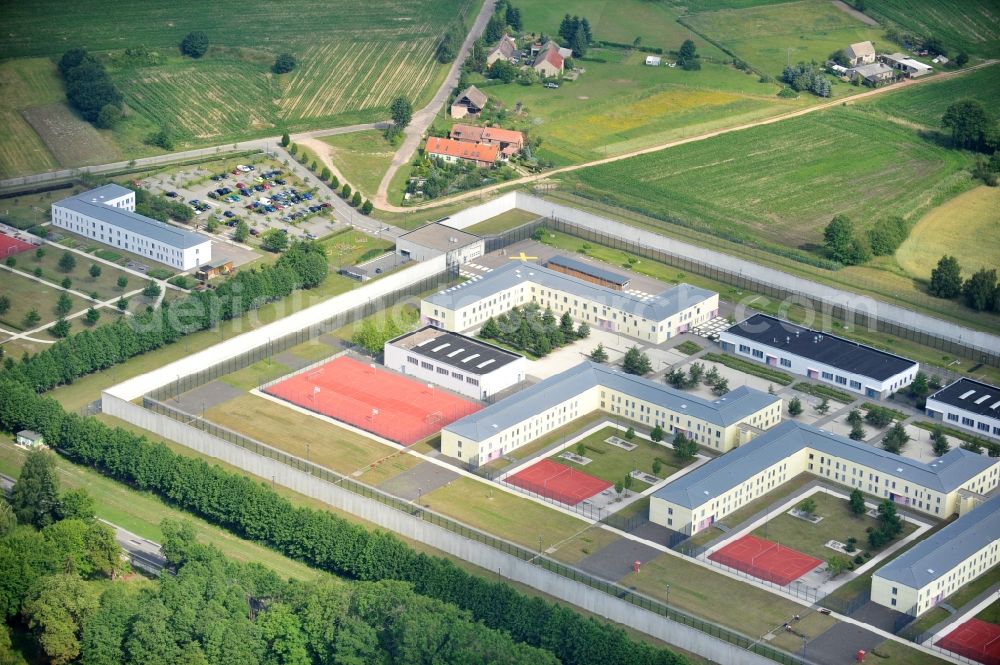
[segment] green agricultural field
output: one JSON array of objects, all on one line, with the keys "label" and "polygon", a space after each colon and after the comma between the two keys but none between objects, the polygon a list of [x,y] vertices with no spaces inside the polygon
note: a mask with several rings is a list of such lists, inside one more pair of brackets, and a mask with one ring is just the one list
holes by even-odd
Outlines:
[{"label": "green agricultural field", "polygon": [[847,214],[863,229],[887,215],[913,216],[938,197],[945,197],[968,185],[969,155],[940,147],[911,128],[874,120],[870,114],[850,107],[835,108],[610,164],[579,170],[562,177],[585,194],[656,216],[677,218],[683,225],[712,233],[810,250],[822,241],[822,230],[835,214]]},{"label": "green agricultural field", "polygon": [[985,57],[1000,57],[1000,18],[995,0],[868,0],[865,11],[885,23],[895,24],[904,30],[920,36],[934,36],[941,39],[949,55],[953,57],[961,50]]},{"label": "green agricultural field", "polygon": [[899,118],[944,131],[941,125],[941,120],[948,106],[959,99],[968,98],[980,100],[988,109],[997,109],[1000,105],[1000,66],[993,65],[960,76],[938,81],[933,81],[895,93],[882,95],[873,100],[863,102],[863,107],[875,109],[884,113],[893,118]]},{"label": "green agricultural field", "polygon": [[983,185],[962,194],[933,209],[919,220],[911,231],[908,238],[897,251],[895,257],[898,264],[909,274],[921,280],[929,280],[931,272],[941,257],[946,254],[955,256],[963,267],[966,276],[982,267],[992,267],[1000,265],[1000,189]]},{"label": "green agricultural field", "polygon": [[7,177],[14,174],[41,171],[57,167],[58,163],[41,138],[22,115],[24,110],[60,101],[63,96],[61,85],[50,62],[45,59],[34,58],[0,63],[0,145],[0,177]]},{"label": "green agricultural field", "polygon": [[[125,99],[130,113],[114,131],[78,138],[81,146],[104,147],[131,157],[161,152],[143,143],[145,136],[163,126],[172,131],[178,148],[220,143],[277,133],[280,128],[301,129],[383,120],[392,97],[403,94],[418,107],[426,103],[448,69],[433,59],[438,38],[461,16],[471,20],[481,5],[475,0],[444,0],[414,4],[391,0],[379,0],[361,5],[345,0],[317,3],[310,0],[293,0],[262,9],[227,0],[207,12],[194,0],[165,4],[134,3],[122,6],[102,0],[87,0],[70,8],[55,0],[4,7],[4,35],[0,40],[0,59],[10,61],[3,66],[21,69],[23,58],[34,57],[35,66],[50,82],[48,98],[30,104],[62,102],[63,94],[54,61],[69,46],[84,46],[104,58]],[[58,165],[19,113],[25,96],[7,93],[9,107],[0,102],[1,134],[29,148],[25,154],[0,154],[0,176],[35,171]],[[190,30],[206,31],[212,46],[203,59],[182,58],[176,46]],[[275,75],[269,70],[278,52],[292,52],[300,64],[291,74]],[[149,56],[127,56],[124,48],[148,48]],[[67,160],[80,163],[71,153]]]},{"label": "green agricultural field", "polygon": [[564,82],[559,89],[547,89],[541,86],[501,85],[484,88],[492,101],[512,110],[521,102],[524,115],[510,119],[507,124],[543,138],[538,155],[559,165],[601,158],[801,108],[814,100],[805,97],[789,100],[776,97],[778,85],[758,82],[758,77],[747,75],[726,64],[706,62],[700,71],[690,72],[677,68],[644,66],[644,54],[613,49],[592,49],[590,54],[607,62],[580,62],[587,70],[574,82]]},{"label": "green agricultural field", "polygon": [[[631,471],[636,470],[652,473],[652,464],[655,459],[659,459],[662,467],[658,475],[663,480],[688,465],[677,460],[671,449],[639,437],[632,441],[639,446],[630,452],[605,442],[611,436],[622,436],[622,432],[616,428],[606,427],[586,437],[582,442],[588,448],[584,456],[592,460],[589,464],[581,465],[557,455],[549,457],[552,461],[613,483],[624,479]],[[634,479],[632,491],[640,492],[650,487],[645,483]],[[577,453],[578,442],[565,450]]]},{"label": "green agricultural field", "polygon": [[[752,65],[774,76],[779,75],[786,64],[813,60],[823,63],[832,52],[842,49],[852,43],[868,40],[878,43],[883,42],[883,30],[870,26],[827,2],[815,0],[804,1],[701,13],[686,17],[684,21],[695,30],[723,44]],[[843,91],[852,90],[849,86],[840,85],[833,89]]]},{"label": "green agricultural field", "polygon": [[365,195],[371,197],[376,191],[383,175],[389,168],[395,149],[384,137],[380,130],[367,130],[363,131],[326,137],[320,139],[330,146],[330,159],[355,190],[359,189]]}]

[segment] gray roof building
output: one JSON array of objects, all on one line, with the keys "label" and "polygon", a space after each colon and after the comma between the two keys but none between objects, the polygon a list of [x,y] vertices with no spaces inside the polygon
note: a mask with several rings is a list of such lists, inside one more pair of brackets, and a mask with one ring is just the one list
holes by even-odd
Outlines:
[{"label": "gray roof building", "polygon": [[521,358],[518,354],[461,334],[442,330],[432,326],[424,327],[397,337],[387,343],[412,353],[461,370],[467,374],[482,375],[493,371]]},{"label": "gray roof building", "polygon": [[604,386],[674,411],[682,411],[716,426],[727,427],[781,399],[760,391],[742,386],[715,400],[706,400],[654,381],[616,371],[606,366],[585,360],[579,365],[547,379],[445,427],[450,432],[474,441],[482,441],[537,414],[555,406],[593,387]]},{"label": "gray roof building", "polygon": [[1000,388],[963,377],[957,381],[937,391],[928,398],[971,413],[992,418],[1000,418]]},{"label": "gray roof building", "polygon": [[62,200],[53,205],[96,219],[102,222],[178,249],[185,249],[201,245],[210,241],[207,237],[159,221],[125,209],[108,205],[107,202],[132,194],[132,190],[112,183]]},{"label": "gray roof building", "polygon": [[668,289],[647,301],[624,292],[611,289],[532,263],[511,262],[488,273],[484,277],[438,293],[426,298],[427,302],[453,310],[468,306],[522,283],[529,283],[565,292],[651,321],[662,321],[715,295],[713,291],[682,283]]},{"label": "gray roof building", "polygon": [[596,265],[573,258],[560,255],[556,255],[547,260],[546,267],[553,266],[557,266],[565,268],[617,285],[624,286],[630,284],[630,278],[615,272],[608,270]]},{"label": "gray roof building", "polygon": [[1000,494],[987,501],[936,533],[922,541],[878,570],[874,576],[914,588],[922,588],[949,572],[977,552],[1000,539]]},{"label": "gray roof building", "polygon": [[428,249],[445,253],[483,240],[480,236],[437,223],[430,223],[400,236],[398,240],[415,244]]},{"label": "gray roof building", "polygon": [[725,455],[696,469],[654,493],[656,497],[687,508],[696,508],[712,498],[721,495],[759,473],[805,448],[852,461],[892,477],[910,481],[925,488],[944,493],[953,491],[976,475],[996,464],[998,460],[957,448],[929,463],[920,462],[798,422],[785,421]]}]

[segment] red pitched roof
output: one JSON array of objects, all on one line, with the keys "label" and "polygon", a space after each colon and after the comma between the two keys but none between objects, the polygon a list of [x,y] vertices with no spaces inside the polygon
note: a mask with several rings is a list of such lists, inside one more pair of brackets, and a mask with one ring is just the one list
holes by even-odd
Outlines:
[{"label": "red pitched roof", "polygon": [[484,134],[484,128],[480,127],[462,124],[455,124],[451,129],[450,134],[450,138],[469,142],[478,143],[482,141]]},{"label": "red pitched roof", "polygon": [[494,127],[488,127],[483,129],[482,136],[483,140],[505,143],[523,144],[524,139],[522,133],[518,131],[510,130]]},{"label": "red pitched roof", "polygon": [[539,54],[533,66],[534,67],[538,67],[542,61],[547,61],[556,68],[562,70],[564,63],[563,57],[559,54],[557,49],[554,48],[550,49],[543,49]]},{"label": "red pitched roof", "polygon": [[429,137],[427,141],[426,152],[433,155],[444,155],[468,160],[492,163],[496,161],[500,148],[496,145],[468,143],[447,138]]}]

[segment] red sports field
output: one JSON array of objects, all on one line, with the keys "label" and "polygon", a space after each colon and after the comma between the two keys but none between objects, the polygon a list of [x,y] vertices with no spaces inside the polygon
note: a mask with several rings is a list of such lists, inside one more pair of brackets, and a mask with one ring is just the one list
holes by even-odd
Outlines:
[{"label": "red sports field", "polygon": [[965,622],[936,643],[937,646],[965,657],[987,665],[1000,665],[1000,626],[976,619],[972,619]]},{"label": "red sports field", "polygon": [[729,544],[709,555],[709,559],[783,586],[792,582],[821,564],[820,560],[771,541],[747,535]]},{"label": "red sports field", "polygon": [[410,445],[437,432],[446,425],[480,409],[480,405],[427,385],[346,357],[340,357],[328,363],[292,377],[266,388],[265,392],[307,409],[333,418],[404,445]]},{"label": "red sports field", "polygon": [[34,245],[2,233],[0,233],[0,256],[5,257],[17,254],[34,248]]},{"label": "red sports field", "polygon": [[539,462],[505,479],[505,482],[569,505],[574,505],[610,487],[611,483],[547,459]]}]

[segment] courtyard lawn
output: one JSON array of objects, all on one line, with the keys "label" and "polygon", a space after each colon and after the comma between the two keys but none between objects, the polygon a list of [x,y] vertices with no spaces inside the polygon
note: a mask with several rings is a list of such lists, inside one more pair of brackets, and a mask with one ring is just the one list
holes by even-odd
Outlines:
[{"label": "courtyard lawn", "polygon": [[350,474],[394,453],[395,449],[377,442],[370,438],[329,423],[316,417],[299,412],[282,404],[257,396],[246,394],[206,410],[206,419],[266,444],[343,474]]},{"label": "courtyard lawn", "polygon": [[499,234],[522,225],[538,218],[539,216],[516,208],[466,228],[465,231],[480,235],[492,235]]},{"label": "courtyard lawn", "polygon": [[514,458],[516,462],[511,462],[502,458],[498,458],[481,467],[497,475],[518,461],[529,458],[540,451],[564,441],[574,436],[581,430],[586,429],[595,422],[607,418],[607,414],[600,411],[595,411],[578,418],[537,439],[530,443],[513,450],[508,456]]},{"label": "courtyard lawn", "polygon": [[[624,437],[624,432],[613,427],[606,427],[581,440],[587,449],[584,455],[592,460],[589,464],[582,465],[561,457],[557,454],[550,457],[552,461],[613,483],[622,480],[634,470],[638,470],[651,473],[654,460],[659,460],[662,467],[658,475],[661,479],[665,479],[687,466],[691,462],[685,463],[679,462],[671,449],[638,436],[630,442],[638,445],[634,450],[628,451],[608,443],[604,440],[612,436]],[[637,479],[633,479],[632,492],[641,492],[651,486]],[[577,454],[580,443],[576,443],[565,450]]]},{"label": "courtyard lawn", "polygon": [[[71,289],[91,295],[96,293],[99,300],[108,300],[118,297],[123,292],[117,286],[117,279],[123,276],[130,281],[125,290],[132,290],[142,287],[146,281],[136,275],[122,271],[117,268],[76,253],[70,252],[76,263],[75,268],[68,272],[63,272],[57,265],[66,251],[50,245],[45,247],[45,256],[41,259],[37,259],[32,251],[26,252],[18,257],[18,268],[32,273],[37,267],[43,270],[43,279],[54,284],[61,284],[62,280],[67,277],[72,281]],[[100,267],[101,273],[96,279],[90,276],[89,271],[92,265]],[[94,241],[93,246],[106,247]]]},{"label": "courtyard lawn", "polygon": [[[212,543],[227,556],[240,561],[260,563],[285,576],[303,580],[317,579],[322,573],[260,545],[240,538],[189,513],[169,506],[152,493],[136,491],[85,466],[73,464],[56,455],[56,466],[62,491],[84,487],[95,499],[97,516],[154,542],[162,542],[161,521],[165,519],[188,520],[194,524],[199,541]],[[17,478],[26,454],[24,450],[6,441],[0,444],[0,473]]]},{"label": "courtyard lawn", "polygon": [[1000,624],[1000,601],[996,601],[988,606],[975,616],[975,618],[994,624]]},{"label": "courtyard lawn", "polygon": [[931,210],[917,222],[907,239],[896,252],[896,261],[908,274],[920,280],[929,280],[932,270],[943,255],[955,256],[963,268],[963,272],[966,277],[980,268],[1000,265],[1000,188],[980,185]]},{"label": "courtyard lawn", "polygon": [[330,146],[330,156],[333,163],[344,176],[354,189],[358,189],[369,198],[374,195],[383,176],[389,168],[396,148],[385,139],[382,130],[366,130],[364,131],[325,137],[320,140]]},{"label": "courtyard lawn", "polygon": [[[814,524],[783,512],[770,519],[767,523],[753,530],[752,535],[773,541],[824,561],[835,555],[852,558],[858,553],[847,555],[826,547],[825,543],[831,539],[846,543],[849,537],[856,538],[858,552],[862,551],[875,555],[879,550],[871,550],[868,545],[866,529],[877,527],[879,521],[867,515],[856,516],[850,512],[847,500],[818,491],[810,497],[817,503],[816,515],[823,518],[819,523]],[[894,543],[916,530],[917,526],[910,522],[904,522],[902,532]]]},{"label": "courtyard lawn", "polygon": [[333,271],[380,255],[393,248],[393,242],[374,238],[360,231],[347,229],[322,239],[320,243],[325,252],[332,272]]},{"label": "courtyard lawn", "polygon": [[[17,332],[26,331],[56,320],[58,316],[55,309],[62,290],[39,282],[24,275],[0,269],[0,294],[9,297],[10,306],[7,312],[0,316],[0,327]],[[29,271],[33,270],[33,252],[29,251],[17,256],[18,261],[14,269]],[[69,313],[74,313],[89,307],[91,303],[71,294],[72,306]],[[27,324],[24,317],[33,309],[37,312],[40,318],[37,323]],[[37,334],[39,338],[47,340],[53,339],[49,333],[44,331]],[[81,328],[83,322],[74,320],[70,323],[76,331]]]},{"label": "courtyard lawn", "polygon": [[574,537],[589,527],[587,522],[511,492],[505,491],[490,483],[461,476],[442,487],[422,496],[421,504],[460,521],[536,551],[541,537],[542,549],[546,549]]}]

